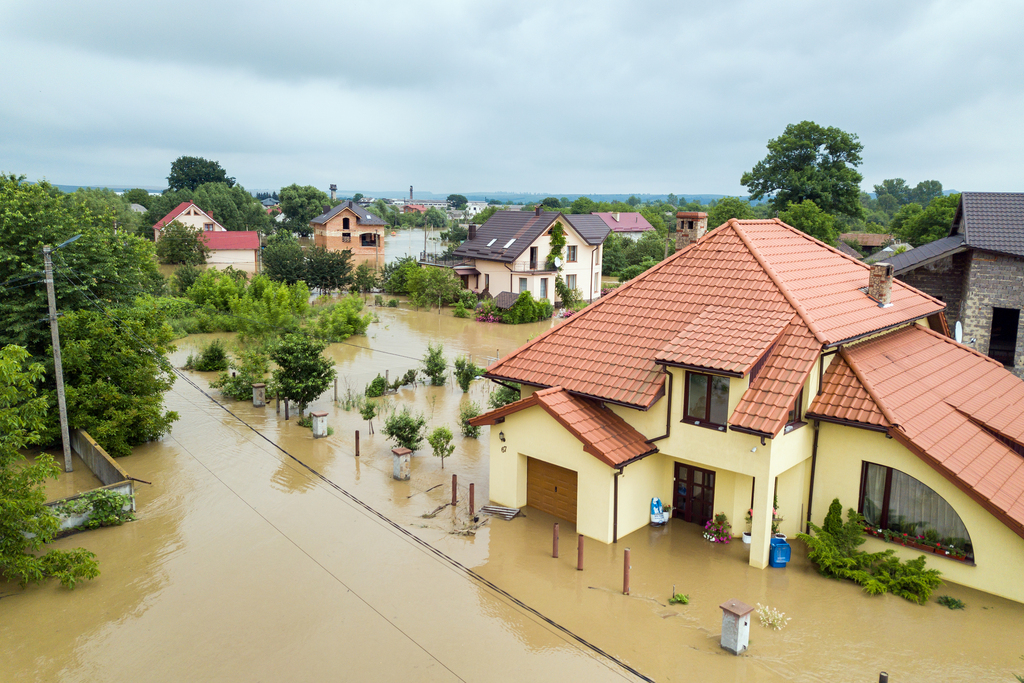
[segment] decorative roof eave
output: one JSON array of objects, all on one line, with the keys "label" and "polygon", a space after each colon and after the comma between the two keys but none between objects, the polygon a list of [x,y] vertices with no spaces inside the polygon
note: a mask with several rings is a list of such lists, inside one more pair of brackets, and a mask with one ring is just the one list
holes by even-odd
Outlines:
[{"label": "decorative roof eave", "polygon": [[744,377],[749,370],[753,363],[746,369],[746,372],[729,370],[718,368],[705,367],[694,365],[674,362],[655,358],[655,363],[665,367],[673,367],[695,372],[738,378]]},{"label": "decorative roof eave", "polygon": [[[665,383],[662,375],[658,389],[654,394],[652,399],[648,404],[632,403],[611,399],[599,396],[562,388],[569,394],[603,403],[611,404],[646,412],[665,394]],[[552,385],[534,383],[496,374],[485,372],[482,376],[498,383],[512,382],[536,387],[540,390],[552,388]]]},{"label": "decorative roof eave", "polygon": [[883,425],[878,425],[839,418],[834,417],[818,413],[808,411],[803,414],[806,418],[829,423],[883,433],[888,433],[888,427]]},{"label": "decorative roof eave", "polygon": [[835,348],[841,348],[846,345],[902,327],[914,324],[922,318],[926,319],[932,315],[944,313],[945,309],[945,303],[943,307],[925,315],[917,315],[909,319],[880,328],[863,333],[849,338],[826,344],[823,346],[823,350]]},{"label": "decorative roof eave", "polygon": [[736,425],[730,424],[729,427],[730,430],[763,438],[772,439],[777,435],[769,433]]}]

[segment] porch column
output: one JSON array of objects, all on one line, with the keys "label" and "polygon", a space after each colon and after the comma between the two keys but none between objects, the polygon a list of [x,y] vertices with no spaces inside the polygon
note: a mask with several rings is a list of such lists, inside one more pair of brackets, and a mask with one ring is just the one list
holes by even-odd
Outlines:
[{"label": "porch column", "polygon": [[754,497],[751,528],[751,539],[749,565],[761,569],[765,568],[768,563],[770,548],[773,494],[775,477],[766,470],[763,474],[759,474],[755,477],[754,488]]}]

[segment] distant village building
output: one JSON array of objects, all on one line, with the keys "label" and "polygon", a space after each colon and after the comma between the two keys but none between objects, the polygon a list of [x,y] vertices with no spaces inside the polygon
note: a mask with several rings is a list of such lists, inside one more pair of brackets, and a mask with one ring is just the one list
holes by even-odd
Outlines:
[{"label": "distant village building", "polygon": [[652,226],[642,214],[635,212],[596,212],[592,215],[600,217],[610,229],[614,233],[622,237],[636,241],[646,232],[654,230]]},{"label": "distant village building", "polygon": [[315,246],[322,246],[332,251],[351,250],[353,257],[353,265],[363,262],[371,263],[376,268],[382,268],[385,262],[385,237],[389,226],[380,218],[364,209],[360,204],[348,200],[332,208],[326,206],[324,213],[312,219],[310,224],[313,234]]},{"label": "distant village building", "polygon": [[202,240],[210,250],[207,259],[207,266],[218,269],[230,267],[250,273],[257,273],[260,242],[258,233],[254,231],[229,231],[213,218],[213,211],[206,212],[192,202],[183,202],[153,226],[154,230],[154,242],[159,241],[162,229],[174,220],[196,230]]}]

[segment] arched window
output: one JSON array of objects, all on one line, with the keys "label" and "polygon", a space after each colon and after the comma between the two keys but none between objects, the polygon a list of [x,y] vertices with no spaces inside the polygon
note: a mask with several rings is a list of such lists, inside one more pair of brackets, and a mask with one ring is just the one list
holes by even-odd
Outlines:
[{"label": "arched window", "polygon": [[864,461],[863,466],[859,511],[871,527],[902,533],[930,542],[940,542],[944,545],[952,545],[965,551],[968,557],[973,558],[973,549],[968,531],[956,511],[936,492],[918,480],[898,470]]},{"label": "arched window", "polygon": [[350,229],[350,218],[348,217],[344,217],[343,220],[343,230],[345,231],[349,231]]}]

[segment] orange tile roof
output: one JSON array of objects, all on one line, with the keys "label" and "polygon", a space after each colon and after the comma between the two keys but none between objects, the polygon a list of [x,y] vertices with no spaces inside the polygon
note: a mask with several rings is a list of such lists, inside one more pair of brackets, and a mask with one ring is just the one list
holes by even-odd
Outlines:
[{"label": "orange tile roof", "polygon": [[471,419],[470,423],[476,426],[493,425],[498,419],[533,406],[540,406],[579,440],[583,443],[583,449],[611,467],[618,467],[635,459],[657,452],[658,448],[647,442],[646,438],[613,412],[593,401],[572,395],[560,387],[552,387],[537,392],[526,398]]},{"label": "orange tile roof", "polygon": [[[1024,383],[991,359],[940,334],[918,325],[912,326],[845,348],[842,364],[828,371],[821,396],[815,401],[814,410],[827,418],[850,419],[868,424],[880,424],[879,411],[891,425],[888,432],[1014,530],[1024,537],[1024,459],[1010,444],[1024,450]],[[876,410],[868,406],[863,394],[868,395]]]},{"label": "orange tile roof", "polygon": [[813,369],[820,353],[820,344],[796,315],[790,322],[785,331],[758,374],[742,397],[730,419],[730,427],[771,436],[777,436],[786,425],[789,411],[810,373]]},{"label": "orange tile roof", "polygon": [[775,219],[743,221],[733,219],[618,289],[488,368],[487,376],[540,386],[561,386],[569,392],[646,409],[660,397],[664,384],[663,364],[699,367],[725,374],[745,374],[797,313],[821,346],[835,343],[942,311],[945,304],[899,282],[893,284],[893,306],[883,309],[859,290],[867,285],[869,267]]},{"label": "orange tile roof", "polygon": [[847,422],[867,428],[875,427],[883,431],[890,426],[888,421],[842,357],[836,357],[829,366],[822,380],[822,386],[828,388],[820,395],[816,396],[806,413],[808,417],[822,417],[831,418],[835,421]]}]

